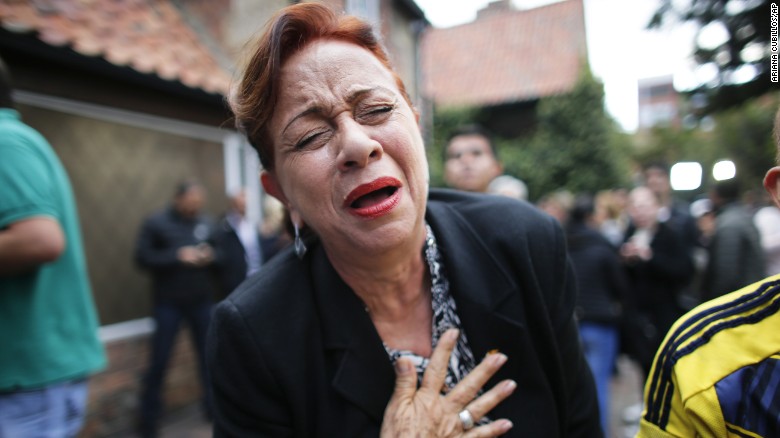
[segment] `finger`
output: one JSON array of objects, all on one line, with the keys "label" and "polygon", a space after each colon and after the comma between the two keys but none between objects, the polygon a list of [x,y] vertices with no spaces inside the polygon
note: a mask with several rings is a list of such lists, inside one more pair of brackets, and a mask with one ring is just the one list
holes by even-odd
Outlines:
[{"label": "finger", "polygon": [[512,422],[506,419],[498,419],[486,425],[476,427],[464,433],[463,438],[472,438],[495,437],[500,436],[508,432],[513,426]]},{"label": "finger", "polygon": [[481,363],[468,374],[447,394],[446,399],[458,407],[464,406],[474,399],[480,390],[485,384],[503,365],[507,360],[507,356],[501,353],[487,355]]},{"label": "finger", "polygon": [[500,403],[507,398],[513,393],[517,386],[515,382],[511,380],[505,380],[496,385],[488,391],[467,405],[466,408],[471,413],[476,422],[483,417]]},{"label": "finger", "polygon": [[417,389],[417,373],[411,359],[405,357],[401,357],[397,359],[395,366],[396,376],[395,388],[392,396],[390,402],[391,403],[401,400],[407,400],[413,398]]},{"label": "finger", "polygon": [[446,377],[449,361],[452,352],[456,344],[459,334],[459,330],[450,328],[444,332],[432,354],[429,362],[423,375],[422,387],[433,390],[437,393],[440,392]]}]

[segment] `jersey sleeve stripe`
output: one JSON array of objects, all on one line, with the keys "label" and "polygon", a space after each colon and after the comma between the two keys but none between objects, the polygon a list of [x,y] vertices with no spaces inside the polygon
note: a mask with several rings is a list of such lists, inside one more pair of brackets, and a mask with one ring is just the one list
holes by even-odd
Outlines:
[{"label": "jersey sleeve stripe", "polygon": [[[780,294],[780,279],[760,284],[755,291],[740,295],[731,301],[702,309],[687,316],[677,324],[661,348],[655,361],[647,397],[645,420],[664,427],[671,408],[670,403],[673,392],[673,383],[671,378],[674,365],[681,358],[707,343],[718,332],[744,324],[752,324],[777,312],[780,302],[777,298]],[[732,318],[720,323],[715,322],[726,318]],[[680,347],[687,343],[685,347]]]}]

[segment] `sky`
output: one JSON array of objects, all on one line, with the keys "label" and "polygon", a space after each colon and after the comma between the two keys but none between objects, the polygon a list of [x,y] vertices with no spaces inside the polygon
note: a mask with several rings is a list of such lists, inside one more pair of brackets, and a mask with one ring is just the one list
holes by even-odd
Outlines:
[{"label": "sky", "polygon": [[[628,133],[636,130],[638,118],[637,97],[637,80],[670,75],[674,77],[675,87],[679,90],[690,87],[696,74],[690,59],[695,29],[690,25],[667,26],[661,29],[649,31],[645,28],[658,4],[658,0],[584,0],[586,32],[589,59],[592,71],[605,84],[605,104],[608,112]],[[476,11],[488,4],[490,0],[415,0],[434,27],[449,27],[473,21],[476,17]],[[520,9],[527,9],[554,2],[550,0],[512,0],[513,5]]]}]

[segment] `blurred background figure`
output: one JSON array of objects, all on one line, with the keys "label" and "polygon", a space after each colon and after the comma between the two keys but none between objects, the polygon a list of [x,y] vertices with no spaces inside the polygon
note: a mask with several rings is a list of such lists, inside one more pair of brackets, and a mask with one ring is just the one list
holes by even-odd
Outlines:
[{"label": "blurred background figure", "polygon": [[[643,174],[644,184],[655,194],[659,201],[659,221],[667,224],[676,234],[683,244],[684,250],[688,252],[689,257],[693,258],[695,249],[700,242],[699,230],[690,212],[689,204],[673,196],[670,175],[670,166],[665,161],[653,161],[643,165]],[[695,289],[691,282],[694,277],[693,273],[680,285],[681,289],[677,296],[678,303],[683,309],[688,310],[700,302],[699,291]]]},{"label": "blurred background figure", "polygon": [[488,186],[487,192],[493,194],[505,196],[520,200],[527,200],[528,196],[528,190],[526,184],[521,180],[510,175],[501,175],[492,180]]},{"label": "blurred background figure", "polygon": [[628,194],[627,190],[623,189],[616,189],[612,190],[603,190],[597,193],[595,201],[595,212],[597,225],[600,231],[614,247],[618,248],[624,242],[625,234],[630,222],[630,219],[626,211],[626,205]]},{"label": "blurred background figure", "polygon": [[715,212],[713,208],[711,200],[708,198],[700,198],[691,203],[690,208],[691,215],[696,222],[700,237],[698,246],[705,247],[709,246],[709,241],[714,233],[715,229]]},{"label": "blurred background figure", "polygon": [[487,192],[490,182],[503,173],[503,167],[498,158],[496,148],[492,136],[483,128],[477,125],[468,125],[456,129],[449,137],[445,151],[445,160],[444,179],[449,187],[459,190],[483,193]]},{"label": "blurred background figure", "polygon": [[610,383],[618,353],[620,325],[627,299],[628,288],[627,280],[616,249],[595,227],[594,214],[595,209],[593,197],[586,195],[579,195],[574,201],[567,227],[567,239],[570,259],[573,265],[578,291],[576,306],[576,313],[585,356],[594,376],[598,397],[602,428],[607,435],[609,431],[610,393]]},{"label": "blurred background figure", "polygon": [[106,363],[103,347],[97,336],[98,323],[88,276],[77,210],[69,178],[57,155],[44,137],[21,121],[19,113],[13,107],[10,78],[4,63],[0,60],[0,187],[0,332],[4,338],[0,342],[0,437],[75,437],[82,427],[86,412],[88,376],[104,368]]},{"label": "blurred background figure", "polygon": [[199,182],[185,181],[178,185],[172,204],[166,208],[149,216],[142,224],[137,242],[135,257],[137,263],[151,273],[153,286],[153,316],[155,323],[155,331],[151,339],[150,364],[143,383],[139,430],[143,437],[155,437],[162,410],[160,393],[173,346],[181,321],[185,320],[190,328],[197,357],[203,393],[203,410],[206,417],[211,416],[210,397],[207,388],[204,352],[206,332],[210,321],[216,291],[212,274],[214,251],[208,240],[213,232],[213,223],[201,212],[205,199],[205,190]]},{"label": "blurred background figure", "polygon": [[[676,231],[666,222],[661,222],[661,205],[658,197],[649,187],[639,186],[629,193],[627,207],[630,223],[626,233],[625,241],[620,248],[620,255],[628,276],[630,295],[621,332],[621,350],[634,360],[639,367],[642,382],[647,377],[656,351],[669,327],[685,311],[678,302],[683,286],[688,284],[694,273],[693,261],[685,243]],[[638,425],[643,406],[640,402],[622,409],[622,420],[627,424]]]},{"label": "blurred background figure", "polygon": [[715,231],[716,219],[711,200],[705,197],[693,201],[690,206],[690,212],[696,223],[699,235],[698,244],[694,249],[692,255],[695,271],[691,286],[698,294],[702,287],[702,281],[708,265],[708,249],[710,241]]},{"label": "blurred background figure", "polygon": [[259,270],[265,259],[265,253],[262,247],[259,225],[251,222],[246,216],[246,190],[242,188],[230,196],[230,208],[216,228],[212,237],[215,248],[216,258],[215,262],[219,280],[218,300],[224,299],[231,292],[246,278]]},{"label": "blurred background figure", "polygon": [[767,275],[772,275],[780,273],[780,210],[770,199],[765,196],[765,201],[755,214],[753,218],[760,235],[761,245],[764,251]]},{"label": "blurred background figure", "polygon": [[267,260],[271,258],[292,242],[292,235],[288,233],[285,227],[285,209],[283,204],[275,198],[266,195],[263,199],[263,220],[260,229],[264,251],[266,251]]},{"label": "blurred background figure", "polygon": [[657,161],[646,164],[643,168],[644,184],[657,196],[659,203],[659,221],[664,222],[680,236],[687,250],[691,252],[698,242],[698,231],[694,220],[689,211],[689,205],[680,199],[674,198],[670,178],[670,166],[664,162]]},{"label": "blurred background figure", "polygon": [[709,192],[709,197],[716,215],[715,230],[710,241],[708,251],[708,265],[703,279],[702,290],[702,300],[708,300],[736,290],[742,287],[764,278],[766,270],[763,250],[759,233],[748,210],[739,202],[740,188],[738,180],[730,179],[715,184]]},{"label": "blurred background figure", "polygon": [[572,208],[574,200],[572,193],[567,190],[558,190],[556,191],[542,196],[537,203],[537,207],[557,219],[564,227],[568,219],[570,209]]},{"label": "blurred background figure", "polygon": [[659,210],[661,206],[654,192],[641,185],[630,192],[628,210],[632,222],[625,242],[620,249],[620,254],[628,273],[633,313],[626,316],[626,324],[623,335],[624,350],[639,364],[644,376],[649,372],[653,357],[665,334],[676,319],[684,313],[678,302],[678,296],[683,284],[687,283],[693,274],[693,264],[691,258],[682,241],[674,230],[665,222],[659,222]]}]

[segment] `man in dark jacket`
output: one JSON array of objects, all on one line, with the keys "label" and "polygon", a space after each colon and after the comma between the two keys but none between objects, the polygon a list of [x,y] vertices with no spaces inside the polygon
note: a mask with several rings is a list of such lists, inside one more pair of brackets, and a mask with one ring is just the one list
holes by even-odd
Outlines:
[{"label": "man in dark jacket", "polygon": [[632,221],[625,243],[621,246],[620,253],[627,270],[633,315],[629,315],[626,320],[627,326],[623,332],[628,354],[637,360],[645,376],[649,372],[654,355],[664,336],[675,320],[685,312],[678,304],[678,297],[683,284],[687,283],[693,272],[693,262],[682,240],[674,229],[666,223],[659,220],[658,211],[660,207],[658,199],[650,188],[640,186],[630,191],[628,211]]},{"label": "man in dark jacket", "polygon": [[267,262],[279,249],[278,235],[263,236],[257,224],[248,219],[246,215],[246,191],[242,189],[230,197],[231,207],[215,229],[213,237],[216,253],[216,265],[219,282],[219,292],[218,299],[224,299],[248,277],[258,271],[263,263]]},{"label": "man in dark jacket", "polygon": [[760,280],[766,275],[764,255],[759,233],[749,212],[739,201],[739,184],[736,179],[718,182],[710,191],[709,196],[716,213],[716,227],[708,248],[708,265],[703,279],[702,296],[704,300],[709,300],[736,290]]},{"label": "man in dark jacket", "polygon": [[152,337],[149,366],[144,382],[141,401],[140,433],[145,437],[156,436],[157,424],[162,410],[160,394],[172,348],[181,320],[186,320],[192,332],[204,394],[204,409],[206,416],[210,415],[210,403],[206,384],[204,352],[206,334],[213,306],[215,291],[211,269],[215,255],[208,240],[212,232],[212,224],[201,212],[205,197],[205,191],[199,183],[187,180],[178,186],[171,206],[148,217],[141,227],[135,253],[136,262],[152,274],[153,286],[153,317],[155,321],[155,331]]},{"label": "man in dark jacket", "polygon": [[567,225],[567,241],[578,290],[576,312],[584,353],[595,379],[603,431],[609,430],[609,406],[610,382],[618,353],[621,321],[624,308],[628,300],[628,285],[626,275],[616,249],[593,225],[594,203],[593,198],[588,195],[579,195],[575,201]]}]

